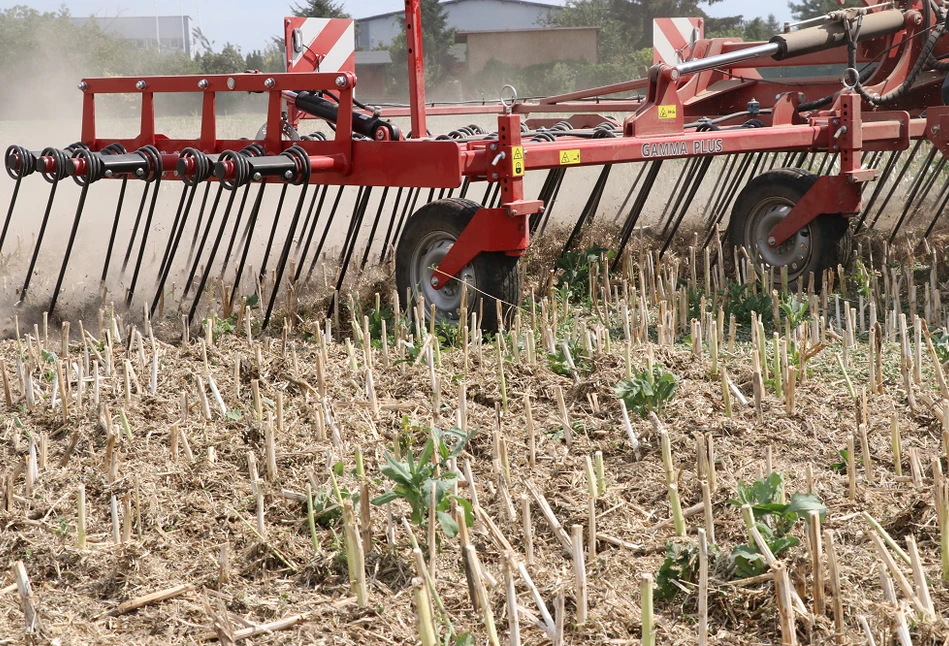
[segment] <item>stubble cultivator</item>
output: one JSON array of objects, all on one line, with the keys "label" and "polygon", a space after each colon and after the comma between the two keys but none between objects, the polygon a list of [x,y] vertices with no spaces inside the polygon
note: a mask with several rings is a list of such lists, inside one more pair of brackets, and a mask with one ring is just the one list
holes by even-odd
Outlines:
[{"label": "stubble cultivator", "polygon": [[[94,78],[82,80],[83,106],[81,141],[63,149],[8,147],[3,162],[15,185],[0,235],[0,252],[9,252],[12,219],[24,180],[38,174],[49,183],[48,203],[35,225],[18,298],[52,310],[69,287],[66,278],[90,187],[106,178],[121,183],[110,229],[102,232],[101,283],[109,286],[120,273],[126,305],[156,309],[172,281],[178,281],[182,309],[193,321],[210,284],[226,284],[230,300],[261,293],[265,326],[286,287],[306,281],[329,250],[330,232],[346,230],[339,255],[329,262],[337,292],[355,271],[394,256],[397,288],[405,307],[420,296],[437,317],[452,320],[477,312],[481,327],[492,330],[519,296],[518,262],[533,236],[543,234],[558,198],[567,193],[576,167],[595,166],[601,169],[564,245],[567,253],[603,206],[608,189],[619,189],[617,262],[656,196],[656,181],[673,166],[674,179],[655,227],[664,253],[688,216],[702,220],[706,246],[722,231],[724,249],[743,248],[744,270],[762,265],[801,282],[847,260],[852,232],[887,224],[890,240],[924,212],[929,236],[949,202],[949,176],[945,171],[949,139],[949,110],[942,105],[949,47],[946,8],[935,2],[876,3],[835,12],[758,44],[698,35],[672,61],[659,61],[644,79],[522,102],[509,89],[499,105],[426,105],[419,1],[406,1],[410,104],[404,108],[372,109],[356,100],[357,79],[352,70],[172,77]],[[266,126],[254,141],[218,139],[216,98],[226,92],[257,92],[267,96]],[[188,92],[202,93],[200,135],[193,139],[172,139],[155,131],[155,95]],[[141,127],[133,139],[106,139],[97,133],[96,98],[121,93],[141,96]],[[434,137],[427,129],[429,116],[497,115],[494,133],[473,125]],[[55,222],[57,186],[69,178],[82,186],[72,220]],[[44,253],[57,257],[51,293],[31,292],[32,277],[44,273]],[[307,59],[301,28],[286,20],[288,61]],[[793,65],[843,67],[842,77],[788,76]],[[298,136],[304,118],[323,119],[335,133]],[[535,200],[525,195],[525,174],[547,173]],[[156,213],[160,190],[177,191],[174,213]],[[70,231],[64,249],[47,249],[49,227]],[[355,193],[351,213],[339,209],[344,192]],[[406,134],[389,119],[408,116],[412,130]],[[610,172],[620,164],[638,164],[631,174]],[[276,193],[277,210],[268,213],[264,198]],[[598,97],[645,92],[631,99],[602,99]],[[158,269],[142,267],[154,256]]]}]

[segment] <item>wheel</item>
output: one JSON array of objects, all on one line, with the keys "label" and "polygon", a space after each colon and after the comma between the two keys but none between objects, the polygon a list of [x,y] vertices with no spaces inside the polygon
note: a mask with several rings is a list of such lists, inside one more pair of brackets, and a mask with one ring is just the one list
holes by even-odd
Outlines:
[{"label": "wheel", "polygon": [[[517,259],[500,252],[484,252],[478,255],[451,280],[439,290],[432,287],[430,281],[434,269],[447,254],[456,240],[482,205],[466,199],[452,198],[434,201],[422,207],[411,216],[406,224],[396,249],[396,285],[404,310],[413,307],[419,294],[424,297],[426,321],[430,319],[432,303],[436,309],[436,321],[459,322],[463,282],[467,282],[467,312],[480,312],[481,329],[495,332],[499,327],[496,299],[502,303],[502,316],[506,316],[519,297],[520,277],[517,268]],[[407,300],[407,293],[411,294],[411,302]]]},{"label": "wheel", "polygon": [[821,214],[777,248],[771,248],[767,242],[770,232],[817,181],[817,175],[798,169],[780,169],[766,172],[752,179],[740,193],[733,208],[728,235],[730,246],[744,246],[757,265],[778,268],[788,266],[788,284],[796,284],[797,279],[806,280],[812,271],[815,276],[815,282],[819,284],[821,275],[826,268],[834,268],[848,260],[852,246],[852,235],[848,219],[834,214]]}]

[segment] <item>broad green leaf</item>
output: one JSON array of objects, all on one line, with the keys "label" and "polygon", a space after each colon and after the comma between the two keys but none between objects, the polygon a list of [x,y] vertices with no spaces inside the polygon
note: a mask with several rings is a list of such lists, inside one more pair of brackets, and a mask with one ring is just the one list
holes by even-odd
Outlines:
[{"label": "broad green leaf", "polygon": [[376,506],[381,506],[389,503],[401,497],[399,494],[394,491],[390,491],[382,494],[372,499],[371,503]]},{"label": "broad green leaf", "polygon": [[456,521],[448,513],[441,511],[437,511],[436,514],[438,521],[442,529],[449,538],[455,537],[459,531],[459,527]]},{"label": "broad green leaf", "polygon": [[789,503],[783,513],[786,515],[792,513],[801,516],[806,516],[812,511],[817,511],[819,514],[822,521],[827,513],[827,507],[821,503],[820,499],[814,494],[800,493],[793,494]]}]

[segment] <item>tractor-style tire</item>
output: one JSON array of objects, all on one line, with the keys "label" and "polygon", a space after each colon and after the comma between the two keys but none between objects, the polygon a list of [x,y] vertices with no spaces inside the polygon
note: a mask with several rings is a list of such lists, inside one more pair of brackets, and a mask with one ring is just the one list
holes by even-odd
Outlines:
[{"label": "tractor-style tire", "polygon": [[[766,172],[752,179],[739,194],[734,205],[728,230],[729,246],[744,246],[759,268],[763,264],[778,270],[783,266],[788,266],[788,283],[795,287],[798,280],[807,281],[811,271],[815,276],[815,284],[819,286],[823,270],[848,262],[852,247],[852,234],[848,219],[836,214],[821,214],[776,249],[769,248],[767,241],[770,232],[817,181],[817,175],[800,169],[780,169]],[[775,271],[775,281],[779,281],[779,272]]]},{"label": "tractor-style tire", "polygon": [[396,253],[396,283],[402,307],[407,311],[414,306],[420,293],[424,298],[426,320],[430,319],[432,303],[436,305],[436,321],[458,322],[462,291],[462,282],[467,281],[467,312],[479,314],[480,328],[485,331],[493,332],[499,329],[497,301],[501,302],[502,316],[506,318],[518,300],[520,288],[520,275],[517,269],[517,259],[500,252],[482,252],[438,291],[430,283],[433,268],[438,265],[481,206],[474,201],[457,198],[436,200],[422,207],[409,218],[398,242]]}]

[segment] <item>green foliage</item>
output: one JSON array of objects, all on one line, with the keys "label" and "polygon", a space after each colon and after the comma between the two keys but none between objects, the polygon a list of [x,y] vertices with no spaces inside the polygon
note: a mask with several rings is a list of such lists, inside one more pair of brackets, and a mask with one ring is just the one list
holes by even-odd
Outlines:
[{"label": "green foliage", "polygon": [[677,391],[679,379],[676,375],[667,371],[659,364],[654,364],[652,373],[645,369],[633,373],[631,379],[620,381],[614,389],[616,396],[624,401],[627,409],[636,413],[645,419],[650,411],[659,414],[667,403],[673,399]]},{"label": "green foliage", "polygon": [[548,352],[547,356],[552,371],[560,375],[568,377],[573,377],[563,347],[565,342],[578,375],[587,375],[592,371],[593,365],[588,353],[583,345],[578,340],[572,339],[564,341],[558,341],[557,347],[557,351],[553,353]]},{"label": "green foliage", "polygon": [[341,2],[334,0],[307,0],[306,2],[292,5],[292,9],[293,15],[303,17],[330,18],[349,18],[350,16],[344,10]]},{"label": "green foliage", "polygon": [[457,523],[449,512],[452,499],[465,510],[467,524],[473,524],[474,519],[471,505],[466,499],[449,494],[457,474],[448,470],[448,461],[460,455],[475,432],[467,434],[456,428],[444,431],[433,427],[421,453],[416,457],[411,447],[404,448],[405,460],[398,460],[388,451],[385,456],[386,463],[380,469],[383,475],[394,483],[393,488],[372,500],[372,504],[380,506],[401,498],[411,506],[411,523],[422,526],[427,524],[433,489],[434,493],[436,517],[444,533],[449,537],[454,537],[459,530]]},{"label": "green foliage", "polygon": [[680,544],[668,541],[665,544],[666,556],[662,565],[656,573],[654,595],[656,599],[673,599],[680,590],[679,584],[696,582],[699,566],[699,551],[697,546]]},{"label": "green foliage", "polygon": [[770,294],[762,292],[755,294],[749,285],[744,283],[729,282],[723,296],[723,307],[726,320],[733,314],[739,325],[748,326],[751,322],[751,313],[755,312],[761,319],[763,323],[768,324],[773,317]]},{"label": "green foliage", "polygon": [[586,249],[572,250],[565,253],[555,262],[555,270],[559,272],[556,285],[558,289],[567,289],[570,300],[582,300],[590,297],[589,271],[594,267],[598,277],[598,284],[602,279],[602,275],[606,268],[603,261],[604,256],[608,262],[616,253],[596,243]]},{"label": "green foliage", "polygon": [[849,452],[846,448],[838,450],[840,461],[830,465],[830,469],[835,472],[841,474],[846,474],[848,470],[849,458]]},{"label": "green foliage", "polygon": [[932,343],[940,362],[943,364],[949,363],[949,333],[943,328],[931,332]]},{"label": "green foliage", "polygon": [[[342,516],[342,509],[334,491],[329,487],[318,487],[313,492],[313,512],[315,524],[327,528],[337,525]],[[339,488],[339,496],[343,499],[351,499],[355,501],[358,499],[358,495],[354,496],[352,492],[346,488]]]},{"label": "green foliage", "polygon": [[802,297],[799,298],[796,294],[791,294],[781,302],[780,308],[784,316],[787,320],[791,329],[795,329],[801,325],[806,319],[808,314],[808,304],[806,299]]},{"label": "green foliage", "polygon": [[791,10],[792,17],[796,20],[804,20],[826,14],[832,11],[837,11],[844,8],[862,6],[860,0],[846,0],[842,6],[835,0],[801,0],[801,2],[790,1],[788,4]]},{"label": "green foliage", "polygon": [[[750,505],[754,514],[755,526],[773,554],[778,557],[801,541],[790,533],[798,520],[805,517],[812,511],[817,511],[822,519],[825,517],[827,509],[816,495],[798,492],[792,495],[788,503],[779,503],[779,492],[783,486],[783,478],[780,473],[774,472],[767,477],[759,480],[749,486],[739,482],[737,486],[737,497],[728,501],[735,506]],[[735,546],[729,556],[729,569],[735,578],[744,578],[764,573],[767,568],[767,563],[755,544]]]},{"label": "green foliage", "polygon": [[[436,0],[421,0],[422,33],[426,83],[433,86],[449,76],[452,68],[457,61],[449,50],[454,46],[455,30],[449,28],[447,10]],[[407,78],[407,52],[404,17],[399,17],[400,32],[388,46],[393,64],[387,83],[390,87],[404,89]]]}]

